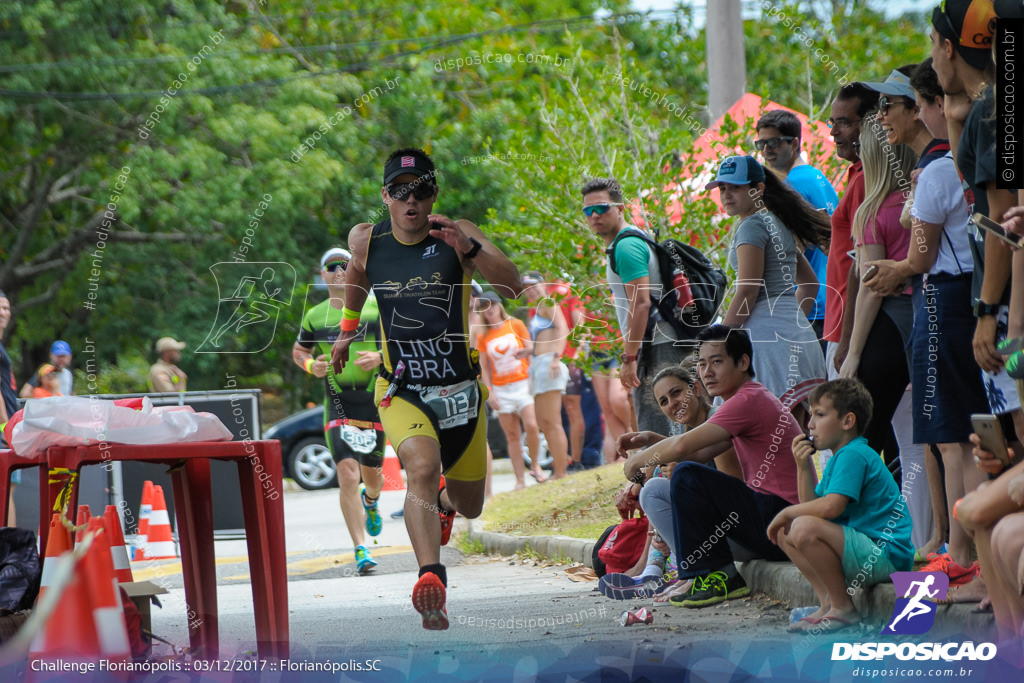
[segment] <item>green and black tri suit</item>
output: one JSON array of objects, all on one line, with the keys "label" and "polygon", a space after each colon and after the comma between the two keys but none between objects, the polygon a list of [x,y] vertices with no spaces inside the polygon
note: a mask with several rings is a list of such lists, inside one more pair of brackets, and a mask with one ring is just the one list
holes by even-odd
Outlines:
[{"label": "green and black tri suit", "polygon": [[[369,297],[360,315],[360,340],[350,345],[348,361],[341,373],[334,373],[330,367],[325,379],[324,429],[325,437],[335,462],[352,457],[368,467],[382,467],[386,441],[373,398],[375,372],[361,369],[355,363],[359,351],[378,351],[379,322],[375,300]],[[298,341],[299,345],[309,350],[315,358],[325,354],[330,356],[333,345],[339,334],[342,310],[333,306],[329,299],[307,310],[302,321]]]}]

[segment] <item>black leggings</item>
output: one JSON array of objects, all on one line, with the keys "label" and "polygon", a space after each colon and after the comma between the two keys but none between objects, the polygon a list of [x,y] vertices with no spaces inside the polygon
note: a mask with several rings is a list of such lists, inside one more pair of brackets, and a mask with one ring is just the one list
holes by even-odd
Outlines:
[{"label": "black leggings", "polygon": [[[864,434],[873,450],[880,453],[887,448],[892,449],[896,443],[891,423],[894,414],[910,380],[903,339],[892,320],[883,310],[879,310],[875,322],[870,331],[863,350],[857,376],[871,394],[873,401],[872,417]],[[898,453],[889,453],[893,458]]]}]

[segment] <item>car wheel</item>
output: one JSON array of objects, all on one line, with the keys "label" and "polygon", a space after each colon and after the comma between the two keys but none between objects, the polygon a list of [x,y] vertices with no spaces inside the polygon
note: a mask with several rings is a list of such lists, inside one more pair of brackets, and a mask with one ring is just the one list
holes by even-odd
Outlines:
[{"label": "car wheel", "polygon": [[307,490],[318,490],[327,488],[337,485],[337,473],[332,456],[323,439],[316,437],[309,437],[300,441],[292,449],[288,459],[288,470],[298,485]]}]

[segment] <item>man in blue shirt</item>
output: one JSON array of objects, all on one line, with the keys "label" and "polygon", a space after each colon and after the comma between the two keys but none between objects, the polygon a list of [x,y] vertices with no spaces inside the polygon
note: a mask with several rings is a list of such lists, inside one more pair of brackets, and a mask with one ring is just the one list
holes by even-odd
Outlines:
[{"label": "man in blue shirt", "polygon": [[[803,161],[800,156],[801,136],[801,124],[796,115],[786,110],[773,110],[765,113],[756,123],[757,137],[754,145],[762,155],[766,164],[786,179],[790,186],[802,195],[814,208],[827,211],[830,217],[838,204],[838,196],[832,185],[821,171]],[[808,317],[825,351],[824,328],[826,289],[824,285],[819,288],[814,307]],[[827,255],[814,245],[806,245],[804,254],[821,283],[826,283]]]}]

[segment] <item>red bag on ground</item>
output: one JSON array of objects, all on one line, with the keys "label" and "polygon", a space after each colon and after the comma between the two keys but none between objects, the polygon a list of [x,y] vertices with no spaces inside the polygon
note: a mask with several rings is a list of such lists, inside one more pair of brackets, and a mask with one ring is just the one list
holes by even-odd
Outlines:
[{"label": "red bag on ground", "polygon": [[634,566],[645,548],[648,529],[648,519],[644,516],[623,521],[611,532],[598,552],[598,557],[605,563],[608,573],[622,573]]},{"label": "red bag on ground", "polygon": [[133,658],[144,658],[149,654],[151,645],[150,637],[143,632],[142,618],[136,605],[123,588],[119,588],[124,613],[131,651]]}]

